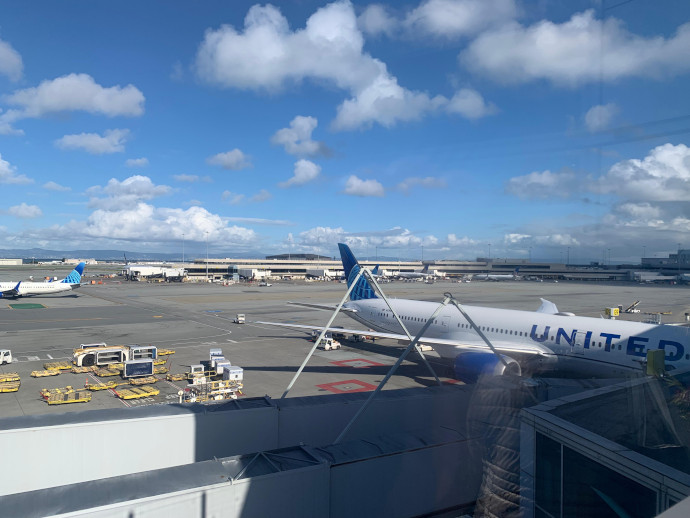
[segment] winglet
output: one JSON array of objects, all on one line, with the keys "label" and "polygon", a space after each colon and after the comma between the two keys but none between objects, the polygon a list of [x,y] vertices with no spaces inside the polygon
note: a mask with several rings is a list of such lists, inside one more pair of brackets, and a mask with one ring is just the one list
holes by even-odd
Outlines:
[{"label": "winglet", "polygon": [[541,298],[541,304],[537,311],[538,312],[548,314],[558,314],[559,312],[557,306],[552,302],[545,299]]},{"label": "winglet", "polygon": [[[360,270],[360,266],[350,249],[346,244],[340,243],[338,245],[340,252],[345,276],[350,287]],[[378,298],[366,278],[361,276],[355,287],[351,290],[350,297],[351,300],[357,300]]]}]

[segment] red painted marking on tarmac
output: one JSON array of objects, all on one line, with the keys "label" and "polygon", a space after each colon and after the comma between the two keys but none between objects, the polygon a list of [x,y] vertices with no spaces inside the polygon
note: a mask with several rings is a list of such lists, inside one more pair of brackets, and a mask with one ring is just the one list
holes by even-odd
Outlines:
[{"label": "red painted marking on tarmac", "polygon": [[459,380],[451,379],[446,379],[448,380],[444,380],[443,383],[452,384],[457,384],[461,382]]},{"label": "red painted marking on tarmac", "polygon": [[326,384],[316,385],[316,387],[335,393],[353,393],[358,392],[371,391],[376,389],[377,386],[354,379],[345,381],[337,382]]},{"label": "red painted marking on tarmac", "polygon": [[343,367],[346,366],[357,368],[365,368],[373,366],[385,366],[384,364],[361,358],[355,358],[357,359],[352,359],[336,361],[330,362],[331,364]]}]

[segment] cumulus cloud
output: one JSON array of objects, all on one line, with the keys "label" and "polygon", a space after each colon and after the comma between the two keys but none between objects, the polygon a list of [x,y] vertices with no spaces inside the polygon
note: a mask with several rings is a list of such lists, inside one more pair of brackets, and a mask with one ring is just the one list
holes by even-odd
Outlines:
[{"label": "cumulus cloud", "polygon": [[321,167],[318,165],[306,159],[299,159],[294,165],[294,170],[293,177],[286,181],[279,184],[280,187],[284,188],[302,185],[315,180],[319,175],[321,171]]},{"label": "cumulus cloud", "polygon": [[291,226],[295,224],[287,220],[275,220],[262,218],[240,217],[231,217],[227,220],[231,222],[250,224],[260,225],[275,226]]},{"label": "cumulus cloud", "polygon": [[29,205],[25,203],[22,203],[19,205],[9,207],[8,213],[13,216],[22,219],[31,219],[41,217],[43,214],[41,210],[38,206],[34,205]]},{"label": "cumulus cloud", "polygon": [[22,78],[23,70],[23,62],[20,54],[8,43],[0,39],[0,74],[4,75],[13,81],[17,81]]},{"label": "cumulus cloud", "polygon": [[604,21],[596,19],[593,9],[573,15],[569,20],[559,24],[544,19],[526,28],[515,21],[483,32],[460,55],[461,62],[474,71],[485,75],[503,83],[522,83],[540,79],[566,86],[573,86],[601,80],[610,81],[634,77],[648,77],[657,78],[673,76],[690,70],[690,63],[686,58],[690,49],[690,23],[682,24],[671,38],[665,38],[661,36],[643,37],[629,32],[621,21],[615,18],[608,18]]},{"label": "cumulus cloud", "polygon": [[543,199],[555,197],[566,198],[570,196],[581,189],[581,180],[572,170],[565,169],[555,174],[548,170],[541,172],[533,172],[523,176],[520,176],[509,179],[505,186],[505,191],[522,199]]},{"label": "cumulus cloud", "polygon": [[22,174],[17,174],[16,167],[12,165],[7,161],[3,159],[0,154],[0,184],[26,184],[33,183],[33,180],[29,178]]},{"label": "cumulus cloud", "polygon": [[230,226],[225,218],[209,212],[201,207],[194,206],[185,210],[176,208],[158,208],[144,202],[140,202],[127,207],[95,210],[89,217],[85,224],[75,222],[60,228],[63,233],[72,232],[74,238],[80,236],[87,238],[144,242],[167,242],[184,238],[187,241],[205,241],[221,243],[225,246],[239,246],[254,243],[258,238],[253,230],[234,225]]},{"label": "cumulus cloud", "polygon": [[450,113],[460,114],[466,118],[473,120],[497,113],[498,109],[493,103],[487,103],[481,95],[475,90],[468,88],[463,88],[455,93],[446,106],[446,110]]},{"label": "cumulus cloud", "polygon": [[0,130],[7,132],[16,131],[11,129],[11,124],[19,120],[29,118],[39,118],[50,114],[68,111],[79,111],[111,117],[122,116],[135,117],[143,114],[145,97],[142,92],[132,85],[104,87],[96,83],[92,77],[86,74],[71,74],[42,82],[39,86],[16,91],[3,98],[4,102],[17,108],[8,110],[0,116]]},{"label": "cumulus cloud", "polygon": [[584,116],[584,120],[586,127],[589,132],[595,132],[600,131],[609,127],[612,120],[619,112],[618,106],[614,103],[610,103],[603,105],[596,105],[589,109]]},{"label": "cumulus cloud", "polygon": [[407,193],[412,189],[416,187],[431,188],[438,189],[447,187],[447,183],[444,179],[430,176],[428,177],[413,177],[407,178],[398,184],[396,188],[406,193]]},{"label": "cumulus cloud", "polygon": [[317,126],[318,122],[316,118],[304,116],[296,116],[290,123],[288,128],[283,128],[277,131],[271,139],[271,143],[278,145],[282,145],[287,153],[300,156],[308,156],[325,155],[329,154],[328,148],[322,143],[311,139],[312,133]]},{"label": "cumulus cloud", "polygon": [[42,186],[44,189],[53,191],[62,192],[70,191],[72,189],[69,187],[63,186],[53,181],[49,181]]},{"label": "cumulus cloud", "polygon": [[604,193],[612,193],[624,199],[636,201],[667,202],[685,202],[690,201],[690,148],[683,144],[675,145],[668,143],[654,148],[643,160],[635,159],[625,160],[614,164],[608,172],[591,185],[593,191]]},{"label": "cumulus cloud", "polygon": [[346,182],[344,193],[350,195],[365,197],[383,197],[385,193],[383,186],[381,183],[373,179],[367,180],[362,180],[355,175],[351,175]]},{"label": "cumulus cloud", "polygon": [[138,168],[145,167],[149,165],[149,161],[147,158],[143,157],[141,158],[131,159],[127,159],[125,163],[126,166],[132,168]]},{"label": "cumulus cloud", "polygon": [[216,165],[228,170],[240,170],[251,167],[250,157],[246,155],[239,149],[236,148],[227,152],[217,154],[207,159],[207,163],[210,165]]},{"label": "cumulus cloud", "polygon": [[55,141],[55,145],[60,149],[71,150],[81,149],[91,154],[108,154],[125,151],[124,145],[130,133],[128,129],[113,129],[105,131],[103,136],[93,133],[86,133],[66,135]]},{"label": "cumulus cloud", "polygon": [[223,200],[227,202],[231,205],[237,205],[241,203],[244,199],[246,195],[242,194],[234,193],[226,189],[221,196]]},{"label": "cumulus cloud", "polygon": [[[134,205],[143,200],[148,200],[168,194],[171,190],[170,186],[160,185],[155,185],[149,177],[139,175],[135,175],[120,181],[114,178],[110,179],[105,186],[94,186],[89,188],[86,192],[91,198],[89,205],[91,207],[97,207],[112,211],[116,211]],[[97,196],[105,196],[103,199]]]},{"label": "cumulus cloud", "polygon": [[386,65],[363,51],[364,39],[359,29],[352,4],[347,1],[337,1],[319,9],[308,18],[305,29],[291,31],[287,20],[276,7],[271,5],[251,7],[246,15],[243,33],[227,24],[216,30],[208,30],[196,56],[196,72],[201,79],[211,84],[232,88],[278,91],[290,84],[297,84],[306,79],[330,83],[351,96],[339,106],[333,128],[339,130],[349,130],[370,126],[375,123],[388,127],[403,121],[412,121],[449,106],[449,100],[443,96],[411,91],[399,85],[397,79],[388,72]]}]

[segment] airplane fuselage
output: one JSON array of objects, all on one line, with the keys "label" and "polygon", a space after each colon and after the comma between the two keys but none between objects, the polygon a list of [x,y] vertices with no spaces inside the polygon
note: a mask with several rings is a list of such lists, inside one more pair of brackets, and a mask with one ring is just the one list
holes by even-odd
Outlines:
[{"label": "airplane fuselage", "polygon": [[[682,326],[673,326],[605,319],[463,305],[464,310],[498,350],[523,362],[532,362],[531,367],[536,370],[556,369],[576,372],[586,375],[609,375],[641,370],[646,357],[646,351],[652,349],[664,349],[668,368],[678,368],[690,365],[690,329]],[[465,345],[489,348],[456,307],[446,306],[425,333],[425,337],[451,340]],[[357,311],[346,314],[364,325],[380,332],[403,333],[400,327],[383,299],[367,299],[347,302],[345,306]],[[438,306],[438,303],[403,299],[390,299],[391,304],[411,334],[415,336]],[[466,349],[461,346],[449,344],[434,344],[433,348],[443,357],[453,359]],[[536,363],[531,360],[534,356],[519,353],[522,346],[526,350],[539,347],[543,352]]]},{"label": "airplane fuselage", "polygon": [[[64,292],[73,290],[71,284],[58,282],[20,282],[18,289],[18,296],[50,294]],[[13,289],[17,286],[18,282],[0,282],[0,292]]]}]

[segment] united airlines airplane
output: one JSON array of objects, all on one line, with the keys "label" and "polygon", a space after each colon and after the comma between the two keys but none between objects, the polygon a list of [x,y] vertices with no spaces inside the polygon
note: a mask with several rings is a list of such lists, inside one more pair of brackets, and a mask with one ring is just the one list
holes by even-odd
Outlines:
[{"label": "united airlines airplane", "polygon": [[[439,355],[452,361],[456,377],[467,382],[475,381],[481,374],[529,374],[552,370],[579,375],[615,377],[636,372],[642,374],[647,350],[660,349],[665,351],[667,370],[690,366],[690,331],[689,327],[651,324],[577,316],[559,311],[554,304],[543,299],[541,306],[535,312],[462,305],[464,310],[490,341],[501,358],[494,354],[463,315],[453,305],[445,306],[419,341],[434,348]],[[410,343],[384,300],[378,297],[366,279],[361,276],[342,309],[348,316],[374,331],[339,329],[342,333],[373,336]],[[439,303],[404,299],[388,299],[412,336],[416,335],[438,307]],[[338,244],[349,287],[361,269],[347,245]],[[324,327],[261,322],[291,328],[320,330]],[[333,306],[302,304],[308,307],[333,310]]]},{"label": "united airlines airplane", "polygon": [[16,298],[24,296],[53,294],[57,293],[70,291],[80,286],[81,278],[85,266],[85,262],[80,262],[70,274],[64,279],[60,281],[50,282],[32,282],[28,281],[8,282],[0,282],[0,298]]}]

